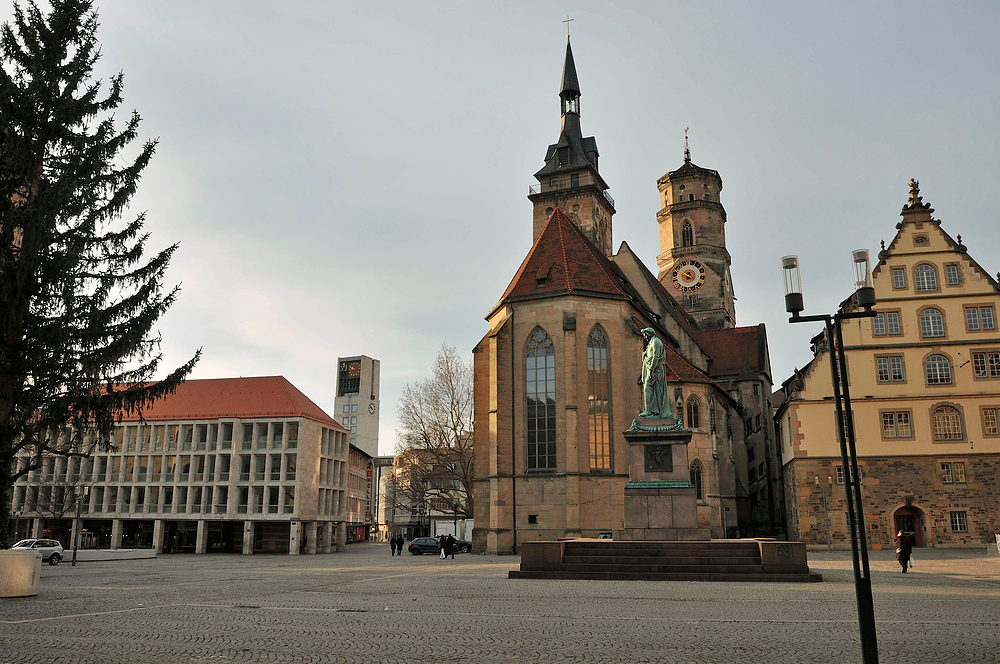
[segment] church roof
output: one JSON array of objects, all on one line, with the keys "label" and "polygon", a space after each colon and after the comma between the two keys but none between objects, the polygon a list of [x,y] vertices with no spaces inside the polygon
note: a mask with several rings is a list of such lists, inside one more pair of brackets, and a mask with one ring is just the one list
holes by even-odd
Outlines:
[{"label": "church roof", "polygon": [[498,303],[497,307],[509,301],[524,300],[570,294],[605,297],[630,300],[642,306],[642,299],[618,268],[596,247],[561,209],[556,208],[535,241],[529,252]]},{"label": "church roof", "polygon": [[702,383],[709,384],[713,383],[712,379],[699,369],[690,363],[676,351],[668,345],[664,344],[665,352],[666,376],[667,382],[698,383]]},{"label": "church roof", "polygon": [[712,177],[721,181],[721,177],[717,171],[700,167],[695,164],[688,158],[686,158],[683,165],[679,168],[673,171],[669,172],[658,180],[658,182],[667,179],[674,180],[689,177]]},{"label": "church roof", "polygon": [[580,94],[580,88],[569,38],[567,36],[567,45],[564,66],[561,93],[566,92],[573,92]]},{"label": "church roof", "polygon": [[759,325],[713,330],[703,330],[695,333],[696,342],[707,352],[712,361],[709,368],[712,377],[737,376],[747,368],[755,373],[767,371],[766,360],[766,344],[763,324]]},{"label": "church roof", "polygon": [[[251,377],[187,380],[178,385],[175,392],[164,397],[142,411],[142,419],[150,421],[217,419],[221,417],[254,418],[304,417],[342,430],[342,426],[282,376],[263,377]],[[139,421],[139,414],[132,413],[123,417],[123,421]]]}]

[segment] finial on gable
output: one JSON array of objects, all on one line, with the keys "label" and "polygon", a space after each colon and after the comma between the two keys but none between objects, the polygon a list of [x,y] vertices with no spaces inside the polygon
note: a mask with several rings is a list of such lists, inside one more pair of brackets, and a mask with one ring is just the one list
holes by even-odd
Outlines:
[{"label": "finial on gable", "polygon": [[934,211],[929,204],[923,202],[920,192],[920,185],[918,180],[911,178],[909,185],[910,190],[907,204],[902,207],[903,212],[916,211],[924,211],[927,213],[933,213]]},{"label": "finial on gable", "polygon": [[886,249],[886,245],[883,239],[881,242],[881,249],[878,255],[880,261],[884,260],[890,255]]}]

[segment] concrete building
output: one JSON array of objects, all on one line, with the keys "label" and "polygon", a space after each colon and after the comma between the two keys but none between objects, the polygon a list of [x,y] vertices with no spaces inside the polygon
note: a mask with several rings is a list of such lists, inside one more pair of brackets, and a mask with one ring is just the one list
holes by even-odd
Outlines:
[{"label": "concrete building", "polygon": [[[969,253],[960,235],[953,239],[920,196],[918,182],[911,181],[910,195],[891,243],[881,251],[872,276],[877,299],[877,318],[851,320],[842,327],[855,428],[868,540],[876,546],[889,546],[896,531],[912,532],[916,546],[981,547],[1000,530],[1000,335],[996,315],[1000,302],[1000,285]],[[813,339],[811,361],[784,382],[775,397],[775,416],[781,451],[790,537],[815,545],[826,545],[827,532],[823,493],[827,494],[832,545],[849,546],[844,500],[845,474],[839,450],[829,358],[830,344],[822,333]],[[841,309],[852,310],[856,305],[848,298]]]},{"label": "concrete building", "polygon": [[[171,394],[139,414],[127,415],[115,431],[115,451],[98,453],[88,459],[44,458],[42,468],[17,480],[13,495],[14,528],[17,535],[34,536],[49,532],[68,548],[77,508],[76,495],[87,495],[80,506],[85,545],[103,548],[153,547],[158,551],[219,552],[286,552],[291,554],[327,552],[346,543],[346,524],[357,516],[348,432],[283,377],[186,380]],[[19,458],[19,468],[26,467],[27,459]]]},{"label": "concrete building", "polygon": [[338,420],[350,433],[349,444],[358,448],[374,459],[378,454],[379,421],[380,411],[379,391],[380,385],[380,361],[363,355],[338,358],[338,381],[334,406],[334,414]]}]

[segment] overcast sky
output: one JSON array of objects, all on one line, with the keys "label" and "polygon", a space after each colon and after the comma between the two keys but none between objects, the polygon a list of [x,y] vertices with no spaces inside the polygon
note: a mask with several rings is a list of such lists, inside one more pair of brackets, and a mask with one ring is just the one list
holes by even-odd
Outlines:
[{"label": "overcast sky", "polygon": [[452,344],[467,354],[488,329],[484,320],[531,246],[531,212],[526,190],[559,128],[559,88],[568,12],[581,88],[583,130],[599,142],[602,173],[616,202],[614,245],[625,239],[655,273],[658,246],[656,178],[682,164],[683,130],[689,126],[693,161],[721,173],[739,325],[766,323],[776,384],[809,360],[808,340],[819,327],[786,324],[779,257],[795,252],[801,259],[807,314],[831,311],[852,289],[850,251],[890,241],[913,176],[948,232],[962,235],[972,254],[991,274],[1000,269],[997,180],[1000,4],[994,2],[906,3],[509,2],[499,3],[111,0],[100,3],[101,76],[125,70],[125,108],[141,112],[143,137],[159,137],[159,148],[135,199],[134,210],[146,210],[154,248],[180,241],[168,278],[183,285],[180,300],[161,321],[167,365],[177,365],[204,347],[194,378],[281,374],[331,413],[338,356],[366,354],[382,360],[381,453],[394,450],[397,399],[404,384],[427,376],[439,346]]}]

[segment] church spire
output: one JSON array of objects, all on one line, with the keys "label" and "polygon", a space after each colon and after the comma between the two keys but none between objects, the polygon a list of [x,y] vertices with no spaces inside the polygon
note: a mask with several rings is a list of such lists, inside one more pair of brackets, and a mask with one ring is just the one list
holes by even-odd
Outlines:
[{"label": "church spire", "polygon": [[685,128],[684,133],[684,163],[691,163],[691,155],[689,147],[688,138],[688,134],[689,128]]},{"label": "church spire", "polygon": [[[567,35],[567,46],[562,79],[562,84],[559,96],[561,100],[561,111],[564,129],[570,126],[576,129],[578,134],[580,130],[579,119],[580,110],[579,101],[581,93],[569,37]],[[575,121],[567,122],[566,115],[576,115]]]}]

